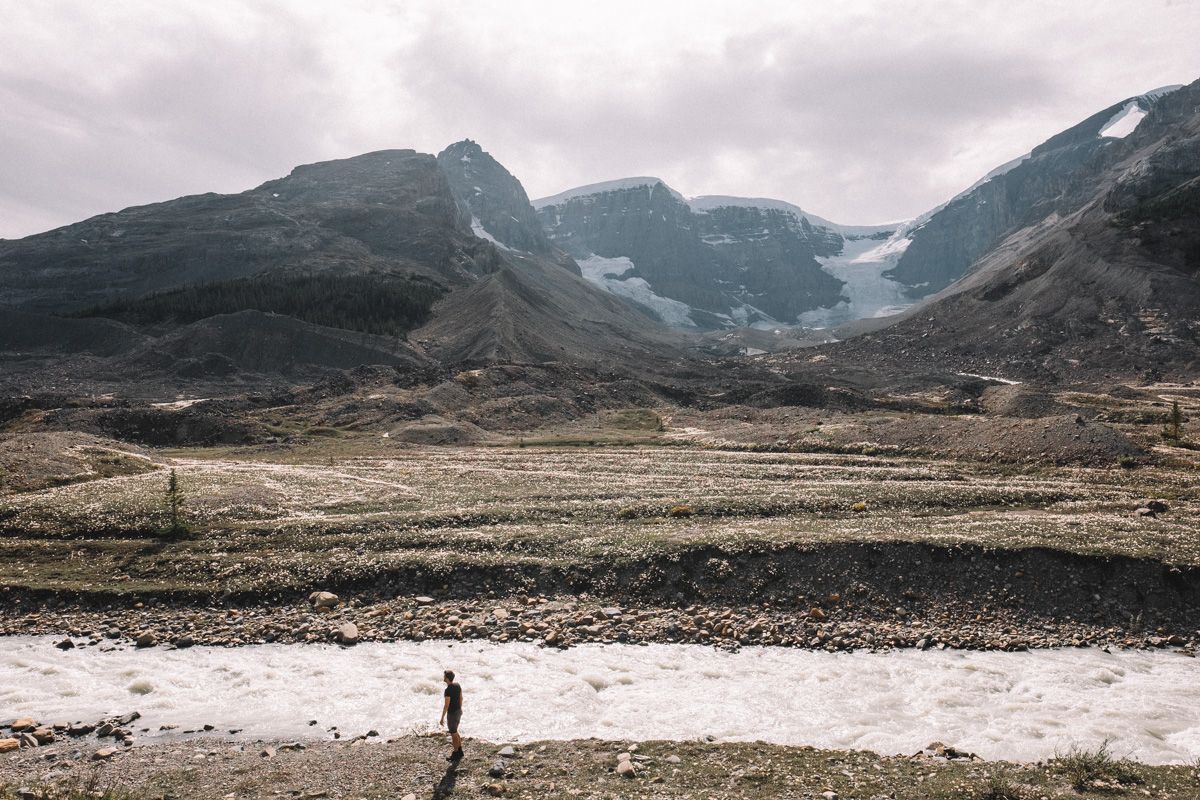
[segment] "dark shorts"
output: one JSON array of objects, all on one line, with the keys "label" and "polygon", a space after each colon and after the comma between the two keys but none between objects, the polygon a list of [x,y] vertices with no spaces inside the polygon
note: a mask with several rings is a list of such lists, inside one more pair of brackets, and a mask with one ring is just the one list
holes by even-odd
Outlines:
[{"label": "dark shorts", "polygon": [[457,733],[461,716],[461,711],[452,711],[447,713],[447,728],[450,733]]}]

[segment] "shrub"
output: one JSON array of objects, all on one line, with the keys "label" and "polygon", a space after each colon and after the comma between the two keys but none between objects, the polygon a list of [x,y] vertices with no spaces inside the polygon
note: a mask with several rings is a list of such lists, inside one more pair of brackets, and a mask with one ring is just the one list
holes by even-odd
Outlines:
[{"label": "shrub", "polygon": [[1115,759],[1109,749],[1110,740],[1106,739],[1095,752],[1073,746],[1066,755],[1056,755],[1055,761],[1057,770],[1064,775],[1073,788],[1080,791],[1090,788],[1094,781],[1103,780],[1119,783],[1138,783],[1140,779],[1132,762],[1125,758]]},{"label": "shrub", "polygon": [[1129,470],[1134,469],[1139,466],[1137,460],[1130,456],[1123,456],[1118,459],[1118,465],[1120,468]]},{"label": "shrub", "polygon": [[618,513],[618,516],[623,519],[632,519],[641,516],[639,511],[636,507],[631,506],[622,508]]},{"label": "shrub", "polygon": [[851,511],[855,513],[862,513],[867,511],[867,504],[864,502],[857,502],[851,507]]},{"label": "shrub", "polygon": [[1019,790],[1012,782],[1006,771],[997,766],[988,776],[984,789],[983,800],[1022,800],[1022,795]]},{"label": "shrub", "polygon": [[693,516],[695,512],[690,506],[683,505],[672,508],[669,513],[671,517],[680,518],[685,518]]}]

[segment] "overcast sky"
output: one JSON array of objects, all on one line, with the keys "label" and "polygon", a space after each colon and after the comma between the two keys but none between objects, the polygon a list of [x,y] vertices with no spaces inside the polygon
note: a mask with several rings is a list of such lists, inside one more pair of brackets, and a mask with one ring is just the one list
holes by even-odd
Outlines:
[{"label": "overcast sky", "polygon": [[123,207],[207,191],[236,192],[286,174],[296,165],[388,148],[410,148],[433,153],[462,138],[473,138],[519,177],[532,199],[588,183],[636,175],[656,175],[686,195],[723,194],[779,198],[841,223],[870,223],[913,217],[944,201],[995,167],[1108,105],[1159,86],[1200,79],[1200,15],[1193,0],[1084,1],[1008,0],[737,2],[442,0],[312,2],[0,0],[0,237],[15,238]]}]

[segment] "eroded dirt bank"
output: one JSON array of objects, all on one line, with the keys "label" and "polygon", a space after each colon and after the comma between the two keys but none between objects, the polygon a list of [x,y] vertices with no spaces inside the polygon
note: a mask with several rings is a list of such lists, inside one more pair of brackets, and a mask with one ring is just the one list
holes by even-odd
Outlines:
[{"label": "eroded dirt bank", "polygon": [[[1081,555],[1042,548],[1012,550],[897,543],[829,544],[811,548],[762,545],[685,548],[641,559],[598,559],[566,565],[529,559],[489,565],[422,562],[382,572],[267,593],[153,592],[59,592],[5,587],[0,634],[65,634],[78,646],[141,642],[143,646],[235,645],[264,642],[381,641],[436,638],[541,641],[558,647],[588,641],[702,642],[728,648],[757,644],[834,650],[895,647],[1001,649],[1082,645],[1194,648],[1200,635],[1200,569],[1126,557]],[[327,592],[337,597],[313,602],[313,592]]]}]

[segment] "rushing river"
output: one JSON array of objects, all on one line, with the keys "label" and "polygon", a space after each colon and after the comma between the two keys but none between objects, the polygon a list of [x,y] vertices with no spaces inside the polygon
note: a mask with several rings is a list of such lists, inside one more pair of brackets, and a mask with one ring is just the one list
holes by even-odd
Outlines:
[{"label": "rushing river", "polygon": [[[697,645],[588,645],[560,651],[523,644],[369,643],[350,648],[316,645],[275,645],[177,650],[84,648],[61,652],[49,637],[0,637],[0,717],[29,715],[46,722],[88,720],[138,710],[144,740],[210,724],[256,738],[324,737],[333,725],[349,736],[376,729],[384,737],[433,729],[441,712],[441,670],[454,668],[465,691],[462,732],[495,742],[579,738],[764,740],[768,742],[910,754],[937,740],[993,759],[1038,760],[1076,744],[1091,748],[1110,738],[1113,752],[1151,763],[1191,762],[1200,755],[1200,661],[1171,652],[1112,652],[1078,649],[1026,652],[917,652],[833,654],[781,648],[747,648],[735,654]],[[164,724],[179,727],[168,734],[158,732]]]}]

